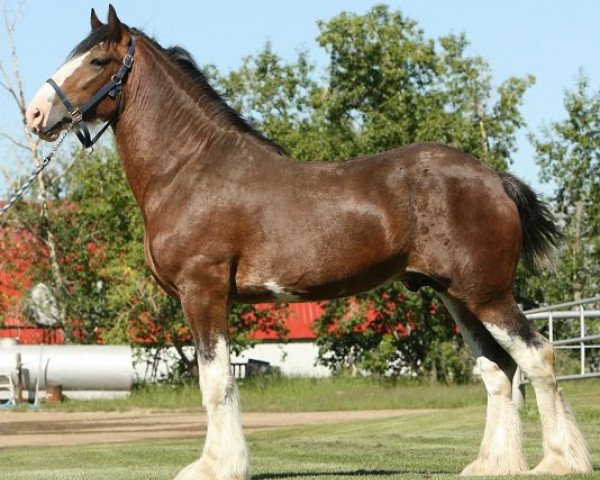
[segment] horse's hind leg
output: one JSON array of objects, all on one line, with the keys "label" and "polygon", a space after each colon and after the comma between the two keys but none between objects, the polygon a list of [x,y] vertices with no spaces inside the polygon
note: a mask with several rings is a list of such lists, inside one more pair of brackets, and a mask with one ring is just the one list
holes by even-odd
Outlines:
[{"label": "horse's hind leg", "polygon": [[511,297],[504,301],[500,301],[476,307],[477,316],[482,320],[486,328],[500,345],[509,353],[529,379],[535,391],[543,432],[544,457],[537,467],[531,473],[567,474],[592,471],[592,466],[590,456],[584,439],[577,425],[569,407],[557,385],[554,368],[554,352],[552,344],[534,329]]},{"label": "horse's hind leg", "polygon": [[494,339],[477,318],[459,302],[442,293],[442,299],[458,325],[465,340],[475,355],[488,396],[487,414],[483,438],[478,457],[462,471],[462,475],[504,475],[521,473],[528,470],[522,447],[522,436],[519,416],[511,397],[512,389],[512,381],[517,365],[506,352]]}]

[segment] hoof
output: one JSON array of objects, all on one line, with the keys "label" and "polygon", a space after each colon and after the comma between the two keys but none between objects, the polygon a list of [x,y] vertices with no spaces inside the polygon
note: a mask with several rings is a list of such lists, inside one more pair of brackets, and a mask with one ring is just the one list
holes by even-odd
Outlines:
[{"label": "hoof", "polygon": [[461,476],[490,476],[513,475],[527,473],[528,468],[524,461],[525,460],[509,462],[508,463],[505,457],[489,458],[478,458],[470,464],[461,472]]},{"label": "hoof", "polygon": [[587,473],[592,472],[592,465],[590,461],[585,461],[580,464],[567,461],[563,456],[557,455],[552,455],[546,457],[534,468],[528,473],[532,475],[564,475],[580,473]]},{"label": "hoof", "polygon": [[249,467],[232,468],[232,465],[223,465],[219,467],[210,462],[202,458],[192,463],[179,472],[175,480],[250,480],[250,472]]}]

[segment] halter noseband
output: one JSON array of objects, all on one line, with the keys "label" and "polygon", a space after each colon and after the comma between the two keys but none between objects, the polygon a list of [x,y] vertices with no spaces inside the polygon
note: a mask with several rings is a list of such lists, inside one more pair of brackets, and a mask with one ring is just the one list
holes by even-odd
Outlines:
[{"label": "halter noseband", "polygon": [[[61,89],[51,77],[46,82],[51,85],[71,116],[72,125],[76,135],[82,144],[84,148],[90,148],[95,144],[111,123],[115,120],[121,109],[122,82],[130,71],[133,64],[136,40],[132,35],[127,53],[123,59],[121,66],[115,75],[90,99],[82,105],[77,107],[72,104]],[[92,108],[106,96],[117,99],[117,109],[115,114],[101,129],[92,139],[87,125],[83,119],[84,114]]]}]

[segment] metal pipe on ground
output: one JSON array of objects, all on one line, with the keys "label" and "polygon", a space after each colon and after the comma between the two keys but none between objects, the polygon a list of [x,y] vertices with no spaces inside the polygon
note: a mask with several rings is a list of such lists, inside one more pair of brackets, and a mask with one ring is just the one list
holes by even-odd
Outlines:
[{"label": "metal pipe on ground", "polygon": [[133,362],[131,346],[78,345],[10,345],[0,347],[0,371],[10,371],[15,382],[17,378],[17,354],[21,357],[21,373],[24,388],[28,393],[28,398],[34,398],[37,382],[40,390],[45,390],[48,384],[60,384],[66,396],[73,398],[84,396],[89,397],[101,397],[103,393],[113,392],[113,396],[122,396],[130,392],[133,382]]}]

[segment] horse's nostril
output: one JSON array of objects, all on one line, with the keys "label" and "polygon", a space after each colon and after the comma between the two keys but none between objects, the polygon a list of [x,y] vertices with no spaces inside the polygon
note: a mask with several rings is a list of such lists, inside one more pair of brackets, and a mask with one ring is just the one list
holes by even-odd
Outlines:
[{"label": "horse's nostril", "polygon": [[27,120],[27,127],[29,130],[37,135],[39,135],[43,125],[44,121],[45,114],[43,109],[35,106],[30,106],[25,113]]},{"label": "horse's nostril", "polygon": [[41,123],[42,125],[44,119],[44,115],[42,109],[35,107],[30,107],[26,112],[27,124],[30,130],[34,133],[38,133],[40,129]]}]

